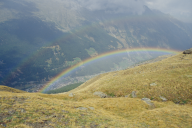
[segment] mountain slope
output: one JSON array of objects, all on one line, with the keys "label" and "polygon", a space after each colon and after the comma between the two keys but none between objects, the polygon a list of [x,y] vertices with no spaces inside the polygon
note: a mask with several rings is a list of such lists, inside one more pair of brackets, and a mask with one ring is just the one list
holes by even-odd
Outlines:
[{"label": "mountain slope", "polygon": [[[40,0],[20,0],[16,1],[12,0],[0,1],[0,4],[0,65],[0,84],[6,85],[12,87],[16,87],[23,90],[36,91],[52,78],[58,75],[62,71],[88,58],[95,57],[107,52],[122,49],[146,48],[151,47],[167,49],[182,50],[192,47],[192,31],[191,26],[181,22],[171,17],[159,12],[150,10],[148,7],[144,7],[145,11],[140,15],[129,13],[107,13],[104,11],[91,11],[83,7],[75,0]],[[153,58],[159,56],[149,52],[142,54],[137,52],[133,55],[127,54],[95,63],[83,68],[68,76],[70,78],[74,78],[80,76],[87,76],[115,70],[127,68],[135,63]],[[68,84],[65,81],[63,84]]]},{"label": "mountain slope", "polygon": [[[192,113],[191,78],[192,64],[191,62],[192,54],[187,55],[179,54],[178,55],[153,63],[141,65],[137,67],[120,71],[103,74],[93,78],[77,88],[67,93],[51,95],[36,93],[14,93],[1,91],[0,96],[0,125],[6,127],[27,127],[31,128],[40,127],[112,127],[147,127],[151,128],[156,127],[191,127]],[[100,98],[92,93],[96,91],[102,91],[107,93],[112,96],[112,92],[116,97]],[[144,97],[151,98],[151,103],[155,105],[152,107],[140,99]],[[137,92],[137,98],[125,97],[123,96],[130,94],[133,89]],[[169,100],[163,102],[158,98],[159,94],[167,98]],[[148,86],[152,82],[156,82],[157,86]],[[177,100],[175,105],[173,97]],[[73,96],[69,95],[71,92]]]},{"label": "mountain slope", "polygon": [[168,58],[158,62],[141,65],[134,68],[127,69],[125,70],[102,74],[88,81],[82,85],[75,89],[70,92],[81,94],[85,94],[89,95],[96,91],[101,91],[109,95],[117,97],[123,97],[127,95],[131,96],[132,91],[136,91],[137,97],[141,98],[145,97],[159,101],[161,101],[160,96],[166,97],[169,100],[177,103],[191,102],[192,96],[192,91],[191,87],[192,77],[191,71],[192,71],[192,54],[178,54],[178,55]]},{"label": "mountain slope", "polygon": [[13,88],[1,85],[0,86],[0,91],[6,92],[19,93],[25,93],[25,92],[17,89],[13,89]]}]

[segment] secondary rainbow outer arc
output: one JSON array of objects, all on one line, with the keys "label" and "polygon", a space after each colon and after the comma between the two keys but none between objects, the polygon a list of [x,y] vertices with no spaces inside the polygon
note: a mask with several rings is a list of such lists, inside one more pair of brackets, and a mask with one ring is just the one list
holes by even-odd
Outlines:
[{"label": "secondary rainbow outer arc", "polygon": [[147,48],[143,49],[139,48],[136,48],[132,49],[124,49],[120,50],[112,51],[105,53],[102,54],[95,57],[90,58],[86,59],[83,61],[65,70],[60,73],[55,77],[51,79],[52,80],[43,86],[43,88],[38,92],[43,92],[45,90],[54,83],[62,77],[66,75],[71,72],[77,68],[82,65],[90,62],[94,60],[98,60],[97,59],[112,55],[113,55],[126,52],[147,52],[151,51],[154,52],[158,52],[171,53],[176,54],[180,53],[180,51],[167,49],[153,48]]}]

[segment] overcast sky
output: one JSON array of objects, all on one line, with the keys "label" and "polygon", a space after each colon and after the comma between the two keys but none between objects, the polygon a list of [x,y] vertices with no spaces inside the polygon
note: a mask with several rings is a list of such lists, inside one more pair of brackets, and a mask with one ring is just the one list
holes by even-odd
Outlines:
[{"label": "overcast sky", "polygon": [[187,22],[191,22],[192,24],[192,0],[77,0],[80,4],[88,9],[93,11],[96,10],[104,10],[107,12],[112,13],[131,12],[138,14],[142,14],[142,13],[144,10],[143,5],[147,5],[150,9],[155,9],[167,14],[169,14],[178,19]]},{"label": "overcast sky", "polygon": [[145,4],[150,8],[152,9],[156,9],[161,11],[167,14],[169,14],[175,17],[176,18],[186,22],[191,22],[192,24],[192,0],[145,0]]}]

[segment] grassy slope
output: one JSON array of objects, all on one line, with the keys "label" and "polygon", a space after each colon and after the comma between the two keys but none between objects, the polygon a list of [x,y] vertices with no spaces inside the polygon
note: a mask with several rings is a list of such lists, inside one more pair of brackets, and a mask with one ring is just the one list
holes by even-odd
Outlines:
[{"label": "grassy slope", "polygon": [[6,92],[19,93],[23,93],[26,92],[21,90],[10,88],[12,87],[8,87],[6,86],[0,85],[0,93],[2,91]]},{"label": "grassy slope", "polygon": [[[186,55],[180,54],[175,56],[174,56],[155,63],[146,64],[138,66],[137,67],[125,70],[103,74],[92,79],[75,89],[71,92],[78,93],[92,93],[96,91],[101,91],[106,93],[109,95],[113,95],[117,97],[120,97],[131,94],[132,91],[136,91],[139,98],[147,97],[148,98],[152,98],[155,100],[160,101],[159,95],[166,97],[169,101],[178,102],[189,102],[192,98],[192,55]],[[156,83],[158,86],[150,86],[151,83]]]},{"label": "grassy slope", "polygon": [[[88,127],[134,127],[132,128],[139,127],[143,128],[146,127],[184,127],[188,128],[192,127],[192,102],[191,104],[192,94],[192,55],[184,55],[180,54],[155,63],[143,65],[130,69],[100,75],[92,79],[75,89],[67,93],[52,95],[36,93],[22,93],[0,92],[0,124],[6,124],[7,127],[39,127],[43,126],[52,127],[62,127],[66,126],[71,127],[79,127],[83,126]],[[91,94],[96,91],[100,91],[117,96],[114,98],[109,98],[101,99]],[[140,99],[144,97],[152,98],[156,108],[152,109]],[[125,98],[124,95],[128,95],[133,91],[137,91],[137,98]],[[89,109],[85,111],[77,110],[78,107],[94,107],[94,110]],[[166,97],[170,101],[164,102],[160,102],[159,95]],[[184,105],[180,105],[173,103],[178,101],[188,103]],[[151,87],[148,84],[156,82],[157,86]],[[72,98],[68,96],[70,92],[76,94]]]},{"label": "grassy slope", "polygon": [[81,83],[77,83],[68,85],[54,90],[49,90],[51,91],[46,92],[46,94],[55,94],[60,93],[67,92],[73,89],[74,89],[84,83],[82,81]]}]

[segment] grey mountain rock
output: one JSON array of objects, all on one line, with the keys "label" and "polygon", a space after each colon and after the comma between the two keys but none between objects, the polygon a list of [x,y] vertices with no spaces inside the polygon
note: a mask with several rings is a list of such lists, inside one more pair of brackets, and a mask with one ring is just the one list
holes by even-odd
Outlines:
[{"label": "grey mountain rock", "polygon": [[76,109],[79,110],[84,110],[82,111],[89,109],[85,107],[80,107]]},{"label": "grey mountain rock", "polygon": [[70,92],[69,97],[73,97],[74,95],[75,94],[71,93]]},{"label": "grey mountain rock", "polygon": [[163,102],[164,100],[164,102],[168,100],[164,97],[163,96],[159,96],[162,100]]},{"label": "grey mountain rock", "polygon": [[150,86],[157,86],[157,84],[155,83],[151,83]]},{"label": "grey mountain rock", "polygon": [[107,96],[108,95],[102,92],[98,91],[96,92],[95,92],[92,94],[98,96],[102,98],[106,98]]},{"label": "grey mountain rock", "polygon": [[192,54],[192,48],[189,49],[184,51],[183,54]]},{"label": "grey mountain rock", "polygon": [[142,98],[141,100],[148,104],[150,107],[151,108],[155,108],[154,102],[153,104],[149,98]]},{"label": "grey mountain rock", "polygon": [[137,97],[136,92],[137,91],[132,91],[131,96],[133,97],[131,98],[136,98]]},{"label": "grey mountain rock", "polygon": [[88,107],[90,110],[94,110],[96,108],[92,107]]},{"label": "grey mountain rock", "polygon": [[192,75],[185,75],[189,78],[192,78]]}]

